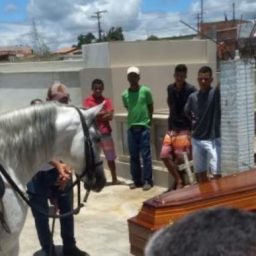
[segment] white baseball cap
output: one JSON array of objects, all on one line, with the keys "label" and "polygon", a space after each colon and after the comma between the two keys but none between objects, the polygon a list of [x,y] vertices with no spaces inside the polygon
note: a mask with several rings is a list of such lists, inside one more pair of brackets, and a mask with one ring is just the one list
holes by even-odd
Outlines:
[{"label": "white baseball cap", "polygon": [[128,68],[127,71],[127,75],[131,73],[136,73],[134,74],[140,75],[140,71],[138,67],[132,66]]}]

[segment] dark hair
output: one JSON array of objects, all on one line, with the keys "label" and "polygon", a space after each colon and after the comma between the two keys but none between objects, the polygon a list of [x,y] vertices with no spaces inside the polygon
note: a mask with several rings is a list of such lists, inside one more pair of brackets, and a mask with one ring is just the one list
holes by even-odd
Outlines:
[{"label": "dark hair", "polygon": [[199,69],[198,73],[209,73],[212,77],[212,71],[211,67],[207,66],[203,66]]},{"label": "dark hair", "polygon": [[184,64],[178,64],[175,68],[175,73],[185,73],[186,75],[187,71],[187,66]]},{"label": "dark hair", "polygon": [[94,79],[91,84],[91,89],[93,90],[95,85],[98,84],[102,85],[102,86],[104,90],[104,82],[100,79]]},{"label": "dark hair", "polygon": [[30,102],[30,105],[33,105],[43,103],[43,100],[42,100],[38,98],[34,99]]},{"label": "dark hair", "polygon": [[211,208],[193,213],[183,218],[172,225],[161,230],[153,236],[147,245],[145,251],[145,256],[191,256],[220,255],[224,256],[237,255],[243,256],[256,255],[256,217],[255,213],[229,208]]}]

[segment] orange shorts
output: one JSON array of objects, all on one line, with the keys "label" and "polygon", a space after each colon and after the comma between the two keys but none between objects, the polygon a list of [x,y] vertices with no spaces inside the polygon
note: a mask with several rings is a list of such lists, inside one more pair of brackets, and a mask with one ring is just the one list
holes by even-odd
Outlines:
[{"label": "orange shorts", "polygon": [[175,159],[177,155],[179,155],[183,152],[187,152],[190,156],[191,152],[191,132],[187,130],[183,130],[178,132],[174,131],[168,131],[165,135],[164,139],[163,140],[162,148],[160,154],[160,158],[170,158]]}]

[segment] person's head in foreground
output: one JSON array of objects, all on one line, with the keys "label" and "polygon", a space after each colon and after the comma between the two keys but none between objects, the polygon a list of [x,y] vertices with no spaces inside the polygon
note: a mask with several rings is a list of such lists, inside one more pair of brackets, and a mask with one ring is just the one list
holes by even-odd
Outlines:
[{"label": "person's head in foreground", "polygon": [[164,228],[154,234],[146,245],[145,252],[145,256],[256,256],[256,214],[236,209],[226,208],[214,208],[196,212],[185,217],[170,226]]},{"label": "person's head in foreground", "polygon": [[47,92],[47,96],[46,100],[49,101],[56,101],[61,103],[68,104],[70,100],[70,97],[67,86],[56,80],[52,86],[51,85]]}]

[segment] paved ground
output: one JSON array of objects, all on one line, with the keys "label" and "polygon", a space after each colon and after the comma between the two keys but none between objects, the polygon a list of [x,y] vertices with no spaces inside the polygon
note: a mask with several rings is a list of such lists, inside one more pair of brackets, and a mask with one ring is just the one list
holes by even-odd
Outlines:
[{"label": "paved ground", "polygon": [[[92,193],[91,194],[85,207],[81,210],[80,214],[75,217],[75,229],[77,244],[80,248],[85,250],[92,256],[126,256],[131,255],[129,252],[129,244],[127,219],[137,214],[143,201],[161,193],[167,189],[159,187],[155,187],[146,192],[141,189],[130,190],[127,185],[117,185],[115,186],[107,186],[100,194]],[[20,256],[37,256],[42,255],[38,251],[40,247],[36,236],[33,219],[29,210],[29,214],[20,240],[21,245],[20,252]],[[55,244],[57,245],[61,245],[61,241],[59,233],[59,224],[57,220],[56,225],[56,232],[54,236]]]}]

